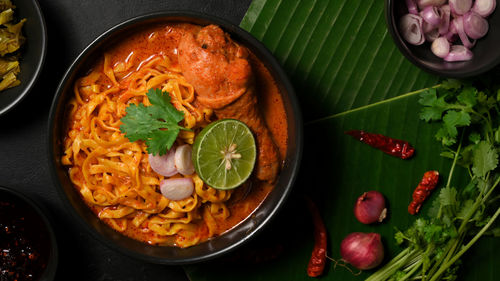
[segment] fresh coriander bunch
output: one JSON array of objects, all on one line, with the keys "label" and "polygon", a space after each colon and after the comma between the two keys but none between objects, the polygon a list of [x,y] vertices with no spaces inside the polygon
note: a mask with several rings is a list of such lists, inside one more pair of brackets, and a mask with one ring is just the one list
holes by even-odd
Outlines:
[{"label": "fresh coriander bunch", "polygon": [[[441,189],[430,210],[427,218],[420,218],[406,231],[397,231],[395,236],[397,243],[405,247],[401,253],[366,280],[456,280],[461,258],[485,233],[499,233],[498,228],[491,229],[500,213],[500,199],[497,187],[500,181],[500,174],[498,170],[498,152],[500,148],[500,87],[482,84],[478,85],[448,79],[438,86],[422,91],[419,103],[423,106],[419,117],[426,122],[436,122],[441,124],[434,137],[444,146],[441,156],[452,159],[451,167],[445,187]],[[451,187],[451,180],[457,165],[463,166],[469,174],[470,181],[459,187]]]}]

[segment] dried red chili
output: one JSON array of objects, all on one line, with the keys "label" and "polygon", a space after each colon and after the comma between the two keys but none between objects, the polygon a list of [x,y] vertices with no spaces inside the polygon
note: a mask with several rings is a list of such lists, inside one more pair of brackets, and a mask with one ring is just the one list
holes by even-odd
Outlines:
[{"label": "dried red chili", "polygon": [[429,171],[424,174],[422,179],[419,184],[414,191],[412,196],[413,200],[408,207],[408,212],[413,215],[418,213],[423,203],[430,194],[432,190],[436,187],[439,177],[439,173],[436,171]]},{"label": "dried red chili", "polygon": [[307,272],[310,277],[316,277],[322,274],[325,266],[326,260],[327,234],[325,226],[321,217],[318,209],[312,200],[308,198],[306,200],[309,211],[311,214],[314,227],[314,238],[315,242],[314,246],[308,266]]},{"label": "dried red chili", "polygon": [[379,134],[370,133],[360,130],[352,130],[345,132],[347,134],[362,142],[363,142],[388,154],[403,159],[409,158],[413,155],[415,150],[407,141],[395,139]]}]

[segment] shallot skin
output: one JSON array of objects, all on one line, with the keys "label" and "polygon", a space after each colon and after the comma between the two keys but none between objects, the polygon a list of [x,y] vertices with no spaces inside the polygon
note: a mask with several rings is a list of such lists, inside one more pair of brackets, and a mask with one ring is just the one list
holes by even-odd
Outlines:
[{"label": "shallot skin", "polygon": [[382,243],[380,234],[376,233],[370,233],[354,232],[345,237],[340,246],[341,256],[344,261],[361,270],[366,270],[374,268],[382,263],[384,256],[384,248]]},{"label": "shallot skin", "polygon": [[387,213],[387,210],[384,196],[380,192],[376,191],[368,191],[359,196],[357,200],[354,208],[354,212],[356,219],[360,222],[364,224],[370,224],[378,222],[382,222],[386,217]]}]

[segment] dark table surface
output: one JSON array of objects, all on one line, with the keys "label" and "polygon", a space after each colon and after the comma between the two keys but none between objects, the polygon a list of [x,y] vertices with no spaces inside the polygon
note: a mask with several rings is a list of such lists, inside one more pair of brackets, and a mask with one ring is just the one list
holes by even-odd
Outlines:
[{"label": "dark table surface", "polygon": [[20,190],[46,207],[53,219],[59,247],[59,262],[56,280],[84,280],[88,281],[121,280],[188,280],[181,267],[148,264],[120,254],[110,249],[96,240],[78,223],[73,221],[60,202],[53,183],[49,174],[47,144],[47,120],[51,102],[58,84],[63,74],[79,53],[96,37],[111,27],[129,18],[156,11],[169,10],[181,10],[196,11],[219,17],[238,25],[252,0],[39,0],[47,24],[48,34],[48,50],[43,71],[36,85],[24,100],[10,112],[0,117],[0,185]]}]

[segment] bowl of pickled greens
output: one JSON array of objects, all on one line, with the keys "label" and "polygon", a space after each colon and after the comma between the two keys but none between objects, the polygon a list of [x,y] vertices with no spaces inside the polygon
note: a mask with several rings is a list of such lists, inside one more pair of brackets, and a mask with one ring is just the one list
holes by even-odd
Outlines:
[{"label": "bowl of pickled greens", "polygon": [[33,87],[41,71],[46,53],[47,39],[45,22],[39,5],[36,0],[0,0],[0,115],[4,114],[16,106],[30,91]]}]

